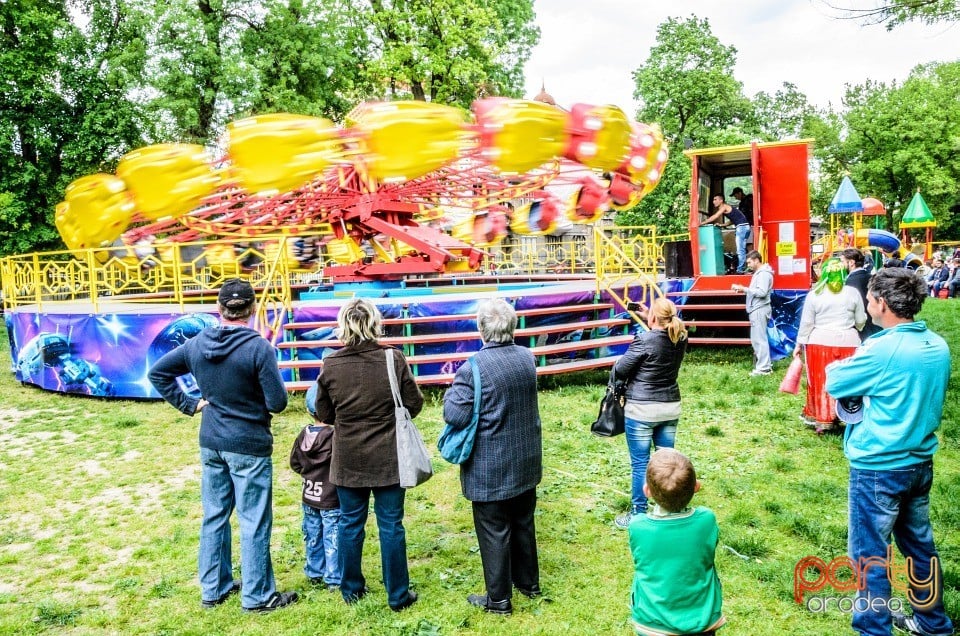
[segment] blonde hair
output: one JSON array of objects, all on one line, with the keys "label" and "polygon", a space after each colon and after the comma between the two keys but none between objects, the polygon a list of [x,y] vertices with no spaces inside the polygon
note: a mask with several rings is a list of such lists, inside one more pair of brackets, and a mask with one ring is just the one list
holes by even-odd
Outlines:
[{"label": "blonde hair", "polygon": [[377,341],[382,332],[382,315],[376,306],[366,298],[355,298],[343,305],[339,311],[337,318],[338,326],[336,333],[339,340],[349,347],[364,341]]},{"label": "blonde hair", "polygon": [[646,472],[646,483],[651,496],[661,508],[669,512],[679,512],[688,506],[696,490],[696,473],[691,461],[683,454],[671,448],[663,448],[656,451],[650,458]]},{"label": "blonde hair", "polygon": [[677,314],[677,307],[673,302],[665,298],[657,298],[651,303],[648,320],[665,329],[671,341],[675,344],[682,340],[687,338],[687,332],[683,322],[679,318]]}]

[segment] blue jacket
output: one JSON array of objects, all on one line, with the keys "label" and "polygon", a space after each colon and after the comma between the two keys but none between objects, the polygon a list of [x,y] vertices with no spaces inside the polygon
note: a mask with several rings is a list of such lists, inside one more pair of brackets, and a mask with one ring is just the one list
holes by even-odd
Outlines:
[{"label": "blue jacket", "polygon": [[[515,497],[536,487],[542,479],[542,436],[538,405],[536,370],[534,357],[530,349],[510,343],[504,344],[488,343],[471,359],[481,373],[481,406],[472,455],[459,466],[463,496],[470,501],[484,502],[501,501]],[[444,421],[456,428],[466,427],[472,419],[473,403],[473,373],[469,365],[460,365],[452,385],[444,395]]]},{"label": "blue jacket", "polygon": [[203,397],[210,403],[202,410],[199,438],[200,446],[209,449],[258,456],[271,456],[273,448],[273,438],[270,428],[271,414],[283,411],[287,405],[288,396],[278,368],[275,349],[254,330],[243,327],[217,327],[207,328],[181,346],[167,353],[151,368],[148,378],[164,399],[183,413],[192,416],[199,400],[188,395],[181,390],[176,381],[179,376],[192,372]]},{"label": "blue jacket", "polygon": [[827,365],[826,391],[835,398],[864,396],[864,415],[862,423],[847,425],[844,440],[844,450],[853,468],[868,470],[893,470],[930,460],[939,445],[935,432],[939,426],[951,365],[949,349],[942,338],[928,329],[923,321],[897,325],[882,331],[867,339],[851,358]]}]

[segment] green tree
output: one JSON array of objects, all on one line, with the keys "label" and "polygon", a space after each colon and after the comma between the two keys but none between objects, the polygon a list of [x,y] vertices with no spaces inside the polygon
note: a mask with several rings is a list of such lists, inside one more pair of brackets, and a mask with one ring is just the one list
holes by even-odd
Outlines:
[{"label": "green tree", "polygon": [[277,0],[266,5],[267,12],[261,25],[245,30],[241,37],[242,52],[256,71],[257,88],[252,95],[250,106],[251,113],[272,112],[288,112],[320,116],[339,120],[358,102],[371,93],[371,87],[365,83],[361,72],[367,55],[368,42],[365,33],[348,23],[343,12],[331,9],[320,3],[301,0]]},{"label": "green tree", "polygon": [[849,88],[844,101],[846,108],[844,119],[847,135],[842,148],[852,179],[863,196],[876,196],[888,206],[888,229],[896,229],[895,223],[916,191],[920,190],[938,221],[938,236],[951,239],[960,236],[960,165],[956,162],[960,141],[960,62],[930,64],[917,67],[902,85],[871,82]]},{"label": "green tree", "polygon": [[823,217],[839,184],[839,178],[850,170],[851,161],[847,156],[843,138],[844,124],[841,115],[831,110],[816,112],[806,117],[801,137],[813,139],[812,150],[813,160],[811,186],[811,215]]},{"label": "green tree", "polygon": [[144,22],[121,1],[95,0],[77,6],[54,0],[27,0],[0,3],[0,138],[0,253],[7,254],[61,246],[53,221],[54,206],[62,198],[65,186],[78,176],[112,168],[114,162],[141,139],[139,110],[126,98],[142,68],[144,52],[141,35]]},{"label": "green tree", "polygon": [[792,83],[784,82],[781,88],[772,95],[762,92],[756,94],[752,100],[753,108],[753,119],[751,123],[760,139],[767,141],[803,137],[809,119],[816,115],[816,110],[809,102],[806,96]]},{"label": "green tree", "polygon": [[370,55],[366,71],[369,81],[379,87],[378,96],[386,98],[409,98],[467,106],[480,95],[520,96],[523,88],[523,67],[539,37],[539,29],[534,26],[533,0],[341,0],[351,7],[355,26],[369,25]]},{"label": "green tree", "polygon": [[931,24],[943,21],[950,22],[960,21],[960,3],[956,0],[884,0],[869,8],[837,6],[832,7],[843,11],[844,18],[857,20],[867,24],[885,24],[887,29],[891,30],[897,26],[916,20],[927,24]]},{"label": "green tree", "polygon": [[671,154],[659,185],[633,209],[618,214],[617,223],[623,225],[657,225],[660,231],[668,234],[686,231],[689,208],[690,161],[682,153],[685,143],[698,147],[748,142],[750,138],[749,129],[753,115],[750,102],[743,94],[742,84],[733,77],[736,49],[722,43],[711,32],[708,20],[692,16],[686,19],[670,18],[658,26],[656,42],[646,62],[633,73],[636,84],[635,96],[642,102],[636,118],[640,121],[659,123],[671,147]]},{"label": "green tree", "polygon": [[149,105],[155,116],[158,138],[202,144],[212,140],[235,114],[247,111],[252,100],[251,91],[256,89],[255,75],[251,66],[241,53],[240,40],[246,29],[259,25],[257,18],[260,12],[257,2],[243,0],[153,0],[153,19],[157,26],[152,36],[148,84],[155,95]]}]

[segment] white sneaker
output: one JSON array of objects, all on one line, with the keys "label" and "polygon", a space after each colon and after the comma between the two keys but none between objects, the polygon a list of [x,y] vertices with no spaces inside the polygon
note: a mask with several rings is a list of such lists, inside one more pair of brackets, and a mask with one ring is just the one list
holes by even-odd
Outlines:
[{"label": "white sneaker", "polygon": [[772,372],[772,370],[760,370],[754,369],[756,370],[751,371],[750,375],[753,376],[761,376],[770,375]]},{"label": "white sneaker", "polygon": [[900,612],[891,612],[893,626],[899,630],[903,631],[912,636],[952,636],[953,632],[938,634],[929,633],[920,628],[913,616],[907,616]]}]

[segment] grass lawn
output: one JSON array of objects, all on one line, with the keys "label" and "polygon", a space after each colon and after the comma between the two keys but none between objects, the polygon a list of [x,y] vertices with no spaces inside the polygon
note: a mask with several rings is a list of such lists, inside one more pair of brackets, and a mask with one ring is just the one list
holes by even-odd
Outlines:
[{"label": "grass lawn", "polygon": [[[511,618],[487,615],[466,605],[465,595],[484,590],[469,504],[461,497],[457,469],[435,458],[436,477],[407,495],[406,522],[411,579],[421,601],[400,615],[388,610],[381,581],[375,523],[369,521],[364,568],[373,593],[351,608],[336,593],[309,589],[304,578],[298,480],[287,464],[289,446],[308,418],[300,393],[274,422],[275,474],[273,556],[279,589],[298,589],[304,597],[298,605],[266,615],[243,614],[235,597],[215,610],[201,610],[195,568],[200,514],[197,423],[161,402],[108,401],[59,395],[17,384],[11,373],[0,373],[0,634],[64,633],[71,634],[630,634],[627,605],[632,570],[625,532],[615,529],[612,518],[628,506],[629,467],[624,438],[598,439],[587,432],[603,391],[605,373],[597,372],[541,382],[545,469],[537,518],[544,600],[514,596],[515,612]],[[726,636],[767,634],[830,635],[849,633],[849,616],[837,610],[814,614],[793,601],[793,566],[802,556],[818,555],[827,561],[846,552],[847,465],[837,437],[817,437],[798,422],[802,398],[776,392],[787,363],[779,362],[772,376],[750,379],[750,350],[700,350],[690,352],[680,378],[684,406],[676,447],[692,457],[704,486],[693,502],[715,510],[722,530],[716,561],[724,589]],[[957,395],[960,355],[954,350],[953,378],[944,418],[932,500],[934,528],[945,569],[947,610],[960,617],[960,408]],[[960,342],[960,302],[930,301],[921,316],[951,343]],[[442,391],[431,390],[418,423],[430,447],[441,429]]]}]

